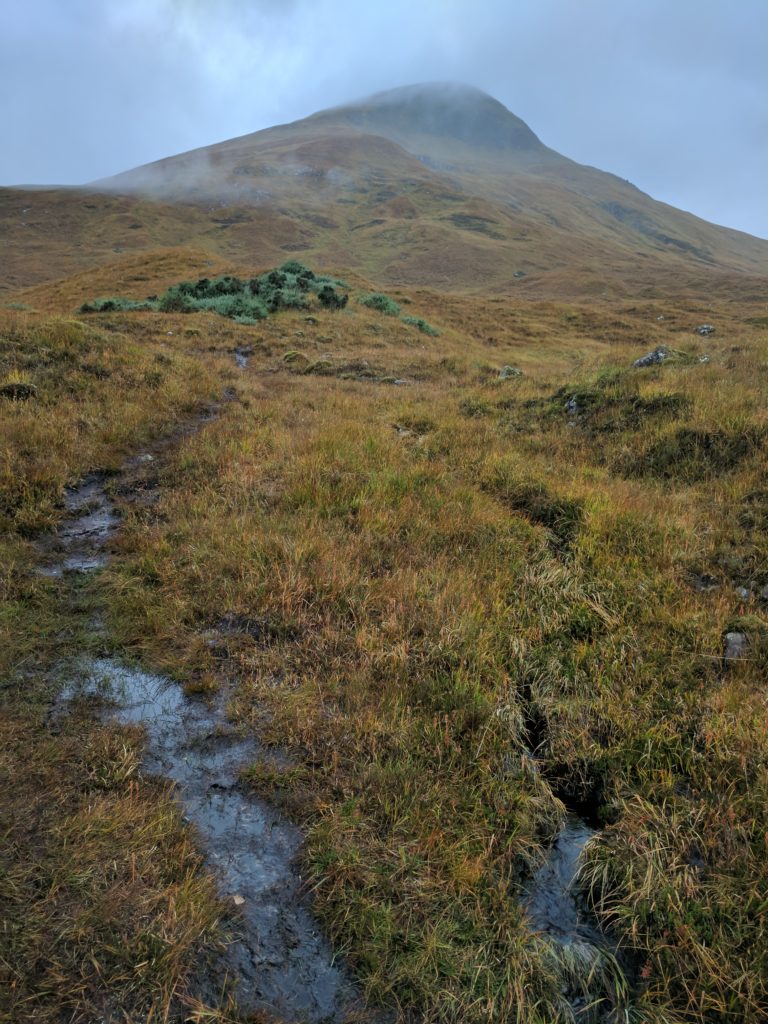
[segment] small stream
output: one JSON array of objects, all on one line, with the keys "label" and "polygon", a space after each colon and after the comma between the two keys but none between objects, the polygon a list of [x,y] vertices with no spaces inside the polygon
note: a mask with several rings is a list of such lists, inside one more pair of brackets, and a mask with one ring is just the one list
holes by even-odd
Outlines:
[{"label": "small stream", "polygon": [[[104,719],[141,726],[146,730],[142,769],[172,781],[186,818],[194,825],[202,850],[224,896],[231,901],[233,938],[212,975],[200,982],[198,997],[214,1004],[224,979],[235,982],[234,991],[241,1009],[274,1014],[284,1021],[305,1024],[340,1024],[361,1008],[358,995],[343,965],[335,961],[333,951],[311,916],[296,863],[303,839],[298,829],[271,806],[247,794],[238,780],[241,768],[259,758],[276,758],[261,749],[255,738],[238,735],[227,719],[225,691],[212,700],[188,699],[176,683],[109,658],[84,659],[67,671],[68,681],[53,711],[54,716],[65,713],[73,699],[99,697]],[[147,452],[128,461],[120,475],[92,474],[65,493],[65,506],[70,515],[53,535],[38,541],[42,564],[37,572],[53,578],[88,573],[105,565],[120,518],[106,485],[112,479],[123,489],[148,487],[142,475],[157,456]],[[199,428],[211,415],[198,419]],[[174,436],[190,433],[191,427]]]},{"label": "small stream", "polygon": [[563,828],[550,847],[546,861],[535,873],[526,892],[525,907],[532,930],[548,935],[561,945],[579,941],[605,947],[606,939],[585,906],[574,885],[583,851],[587,843],[598,832],[575,813],[569,811]]},{"label": "small stream", "polygon": [[564,967],[562,995],[571,1019],[586,1024],[614,1024],[625,1019],[626,1000],[629,994],[628,979],[631,972],[629,959],[612,938],[602,930],[579,888],[578,877],[586,845],[600,832],[572,809],[568,809],[563,826],[548,849],[545,860],[533,874],[526,887],[523,903],[530,928],[561,952]]}]

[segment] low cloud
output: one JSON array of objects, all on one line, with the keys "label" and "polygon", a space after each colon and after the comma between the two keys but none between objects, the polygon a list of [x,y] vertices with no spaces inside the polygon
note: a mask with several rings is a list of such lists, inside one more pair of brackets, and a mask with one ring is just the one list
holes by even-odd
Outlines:
[{"label": "low cloud", "polygon": [[647,0],[642,5],[630,0],[427,0],[360,3],[356,0],[78,0],[30,0],[5,12],[0,48],[0,87],[6,102],[0,183],[82,183],[152,160],[296,118],[376,91],[423,80],[464,80],[493,94],[527,122],[546,144],[573,158],[617,173],[659,198],[710,219],[768,237],[768,67],[763,50],[768,33],[768,3],[746,0],[727,6],[714,0]]}]

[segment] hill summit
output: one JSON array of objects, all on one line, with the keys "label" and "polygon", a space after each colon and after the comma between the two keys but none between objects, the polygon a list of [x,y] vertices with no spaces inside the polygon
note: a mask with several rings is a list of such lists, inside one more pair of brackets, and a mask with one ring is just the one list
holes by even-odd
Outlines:
[{"label": "hill summit", "polygon": [[[456,83],[427,83],[398,88],[317,113],[303,119],[160,160],[84,187],[95,199],[85,203],[82,192],[56,193],[46,207],[40,192],[0,191],[0,226],[11,240],[9,280],[18,287],[31,282],[28,270],[57,276],[122,252],[137,254],[162,247],[190,246],[224,258],[232,265],[262,268],[294,256],[309,264],[358,273],[381,284],[551,297],[739,294],[747,298],[764,294],[768,265],[768,242],[712,224],[657,201],[616,175],[574,162],[543,144],[531,128],[498,100],[476,88]],[[48,257],[42,270],[37,256],[43,247]]]},{"label": "hill summit", "polygon": [[545,148],[527,124],[508,110],[502,103],[475,87],[455,82],[436,82],[407,86],[379,93],[367,99],[316,114],[310,121],[335,120],[399,142],[421,136],[430,136],[456,140],[471,146],[496,151],[539,151]]}]

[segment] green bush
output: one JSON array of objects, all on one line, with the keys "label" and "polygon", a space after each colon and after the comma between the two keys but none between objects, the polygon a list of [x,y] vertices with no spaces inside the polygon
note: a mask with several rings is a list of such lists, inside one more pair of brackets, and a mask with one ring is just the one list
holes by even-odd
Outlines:
[{"label": "green bush", "polygon": [[419,331],[430,336],[435,337],[439,336],[440,332],[426,321],[422,318],[413,316],[404,316],[401,318],[403,323],[417,327]]},{"label": "green bush", "polygon": [[148,300],[139,301],[120,297],[110,297],[97,299],[82,304],[78,311],[82,313],[147,310],[156,308],[153,302]]},{"label": "green bush", "polygon": [[400,305],[384,293],[374,292],[361,296],[358,300],[360,304],[378,311],[389,316],[400,316]]},{"label": "green bush", "polygon": [[337,290],[345,284],[327,276],[317,277],[314,272],[297,261],[291,260],[278,267],[246,281],[232,275],[223,275],[212,279],[202,278],[195,282],[183,281],[170,287],[160,296],[153,296],[143,301],[120,298],[102,298],[82,305],[79,310],[84,313],[130,310],[157,310],[161,312],[188,313],[200,311],[214,312],[243,324],[252,324],[279,310],[307,308],[312,294],[316,294],[319,303],[323,308],[340,309],[347,305],[348,295]]},{"label": "green bush", "polygon": [[318,299],[323,307],[329,309],[340,309],[346,307],[348,300],[348,295],[337,292],[335,288],[331,285],[324,285],[318,293]]}]

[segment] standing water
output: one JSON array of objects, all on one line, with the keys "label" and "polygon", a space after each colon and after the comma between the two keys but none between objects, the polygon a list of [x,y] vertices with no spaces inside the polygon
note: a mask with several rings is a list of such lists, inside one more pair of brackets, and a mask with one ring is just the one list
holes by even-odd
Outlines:
[{"label": "standing water", "polygon": [[301,879],[294,864],[301,845],[301,833],[272,807],[243,793],[238,779],[241,766],[264,754],[253,737],[241,738],[230,728],[221,699],[210,704],[186,698],[181,689],[170,681],[102,657],[81,665],[79,686],[70,686],[63,696],[98,695],[113,705],[107,716],[121,723],[142,725],[145,729],[144,770],[172,781],[187,819],[193,822],[224,895],[232,901],[240,917],[239,936],[226,950],[223,967],[237,982],[236,995],[241,1006],[249,1010],[269,1010],[290,1021],[327,1022],[343,1021],[354,1001],[353,989],[301,898]]},{"label": "standing water", "polygon": [[525,903],[528,919],[533,930],[546,934],[563,944],[575,941],[586,941],[597,945],[606,941],[591,919],[574,886],[582,853],[587,843],[597,832],[574,813],[570,812],[563,828],[551,846],[546,860],[534,875],[527,891]]}]

